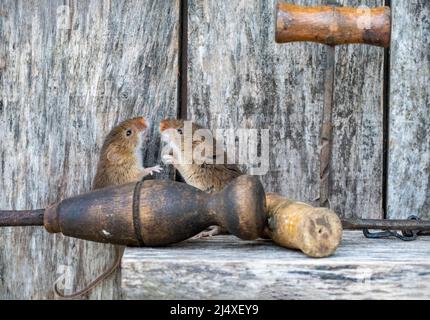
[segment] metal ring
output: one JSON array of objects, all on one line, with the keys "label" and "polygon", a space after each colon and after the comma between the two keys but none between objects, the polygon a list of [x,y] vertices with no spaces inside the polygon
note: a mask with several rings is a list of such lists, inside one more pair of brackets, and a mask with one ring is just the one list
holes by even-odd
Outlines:
[{"label": "metal ring", "polygon": [[133,212],[133,223],[135,235],[137,241],[139,246],[145,246],[142,235],[142,231],[140,217],[140,199],[141,189],[143,184],[146,179],[145,178],[145,177],[140,180],[140,181],[136,183],[134,190],[133,197],[133,204],[132,208]]},{"label": "metal ring", "polygon": [[[407,230],[402,230],[402,235],[407,238],[410,238],[411,240],[415,240],[419,234],[420,233],[414,230],[410,230],[406,231]],[[406,219],[411,220],[419,221],[421,219],[417,216],[415,215],[411,215]]]},{"label": "metal ring", "polygon": [[409,232],[407,233],[402,231],[402,233],[401,234],[395,231],[390,231],[390,230],[379,232],[371,232],[367,229],[363,229],[363,233],[366,238],[373,239],[378,239],[394,237],[399,239],[403,241],[412,241],[416,240],[418,235],[416,231]]}]

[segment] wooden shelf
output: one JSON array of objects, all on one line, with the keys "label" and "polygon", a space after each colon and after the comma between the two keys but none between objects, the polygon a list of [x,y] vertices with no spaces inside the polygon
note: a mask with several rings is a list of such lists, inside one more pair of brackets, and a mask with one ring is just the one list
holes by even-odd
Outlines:
[{"label": "wooden shelf", "polygon": [[242,241],[232,236],[221,236],[208,239],[190,240],[167,247],[153,248],[127,248],[122,263],[122,289],[125,298],[130,299],[430,299],[430,237],[422,237],[415,241],[405,242],[395,239],[374,240],[365,238],[360,231],[346,231],[342,243],[334,256],[322,259],[308,258],[299,252],[278,247],[268,240]]}]

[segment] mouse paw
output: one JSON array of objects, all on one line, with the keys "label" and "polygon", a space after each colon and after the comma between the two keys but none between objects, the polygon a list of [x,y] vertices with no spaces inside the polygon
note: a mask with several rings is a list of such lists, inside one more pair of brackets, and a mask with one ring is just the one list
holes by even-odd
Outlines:
[{"label": "mouse paw", "polygon": [[150,174],[148,175],[153,175],[155,173],[159,173],[164,169],[162,168],[158,165],[153,167],[147,168],[144,169],[144,174],[146,175]]},{"label": "mouse paw", "polygon": [[215,236],[221,234],[222,234],[221,229],[219,226],[211,226],[206,230],[201,232],[195,236],[190,239],[197,239],[209,237]]},{"label": "mouse paw", "polygon": [[173,155],[166,154],[162,156],[162,162],[165,164],[172,164],[174,163],[174,159]]}]

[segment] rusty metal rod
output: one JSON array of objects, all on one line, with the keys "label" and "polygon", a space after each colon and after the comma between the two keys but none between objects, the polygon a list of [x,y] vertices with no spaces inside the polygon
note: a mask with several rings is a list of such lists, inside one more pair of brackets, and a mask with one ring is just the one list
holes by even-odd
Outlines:
[{"label": "rusty metal rod", "polygon": [[313,6],[315,7],[302,6],[286,3],[279,3],[276,7],[275,14],[276,28],[275,39],[277,43],[284,43],[296,41],[310,41],[330,45],[337,45],[358,43],[386,47],[390,46],[391,30],[391,11],[389,7],[366,8],[358,7],[342,7],[330,5],[328,6]]},{"label": "rusty metal rod", "polygon": [[43,226],[44,216],[45,209],[39,209],[37,210],[29,210],[15,211],[11,210],[7,211],[0,211],[0,227],[28,226]]},{"label": "rusty metal rod", "polygon": [[400,220],[394,220],[366,219],[352,218],[350,219],[342,219],[342,225],[344,229],[355,230],[371,229],[376,230],[387,230],[410,231],[430,231],[430,221],[422,220],[406,220],[408,219]]},{"label": "rusty metal rod", "polygon": [[[417,231],[430,231],[430,220],[410,220],[406,219],[390,220],[373,219],[345,218],[341,220],[343,229],[348,230],[361,230],[365,229],[382,230]],[[29,226],[44,226],[44,215],[45,209],[39,209],[37,210],[23,210],[19,211],[9,210],[0,210],[0,227]]]}]

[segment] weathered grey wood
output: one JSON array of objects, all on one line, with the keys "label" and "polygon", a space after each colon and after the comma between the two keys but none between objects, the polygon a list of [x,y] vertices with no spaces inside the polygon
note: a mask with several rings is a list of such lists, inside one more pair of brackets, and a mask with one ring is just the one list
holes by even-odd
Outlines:
[{"label": "weathered grey wood", "polygon": [[[164,117],[176,115],[178,20],[179,0],[163,1],[150,0],[140,1],[0,1],[0,57],[4,63],[4,68],[0,70],[0,130],[2,137],[0,148],[0,208],[5,209],[41,208],[57,200],[89,190],[94,175],[102,140],[114,124],[125,118],[143,114],[153,123]],[[111,264],[113,252],[112,247],[50,235],[41,228],[11,229],[0,229],[0,299],[54,298],[52,287],[55,279],[66,273],[67,281],[72,281],[74,290],[82,287]],[[119,274],[115,279],[110,279],[91,292],[90,298],[117,298],[119,294]],[[145,165],[155,165],[159,155],[157,136],[150,134],[146,150]]]},{"label": "weathered grey wood", "polygon": [[430,2],[425,0],[404,1],[400,0],[391,0],[393,19],[391,50],[390,93],[388,175],[388,204],[387,217],[392,218],[405,218],[412,214],[430,218],[430,115],[429,111],[430,99]]},{"label": "weathered grey wood", "polygon": [[[383,218],[382,198],[383,187],[383,96],[384,76],[383,72],[384,58],[384,48],[362,45],[349,45],[336,47],[336,64],[333,113],[333,143],[329,195],[331,208],[343,216],[349,217],[354,216],[365,218]],[[339,2],[345,6],[358,7],[364,5],[371,7],[384,6],[384,0],[344,0]]]},{"label": "weathered grey wood", "polygon": [[430,238],[423,237],[414,242],[405,242],[397,240],[372,240],[364,238],[360,231],[346,231],[344,235],[343,242],[333,257],[319,259],[308,258],[301,253],[275,246],[269,240],[242,241],[232,236],[225,236],[204,240],[191,240],[165,248],[127,248],[122,264],[122,287],[125,298],[132,299],[366,299],[430,299]]},{"label": "weathered grey wood", "polygon": [[[270,129],[270,171],[261,178],[267,191],[279,192],[293,198],[312,201],[319,197],[319,140],[324,91],[323,87],[326,47],[309,43],[276,44],[274,39],[275,35],[274,7],[277,0],[263,1],[240,1],[191,0],[189,4],[188,79],[188,113],[189,117],[212,129],[221,128],[239,128]],[[317,5],[319,1],[295,1],[296,4]]]},{"label": "weathered grey wood", "polygon": [[[270,171],[261,178],[267,190],[276,192],[317,205],[320,191],[320,167],[319,144],[321,130],[327,46],[311,43],[276,44],[274,40],[274,6],[277,1],[214,1],[192,0],[189,5],[189,48],[188,113],[189,117],[212,128],[258,128],[270,129]],[[381,103],[383,50],[366,46],[337,47],[337,59],[334,103],[333,156],[330,174],[330,204],[340,215],[378,218],[382,217],[382,107]],[[372,6],[383,5],[383,0],[351,1],[341,2],[348,5],[368,4]],[[295,1],[295,3],[305,5],[320,5],[321,1]]]}]

